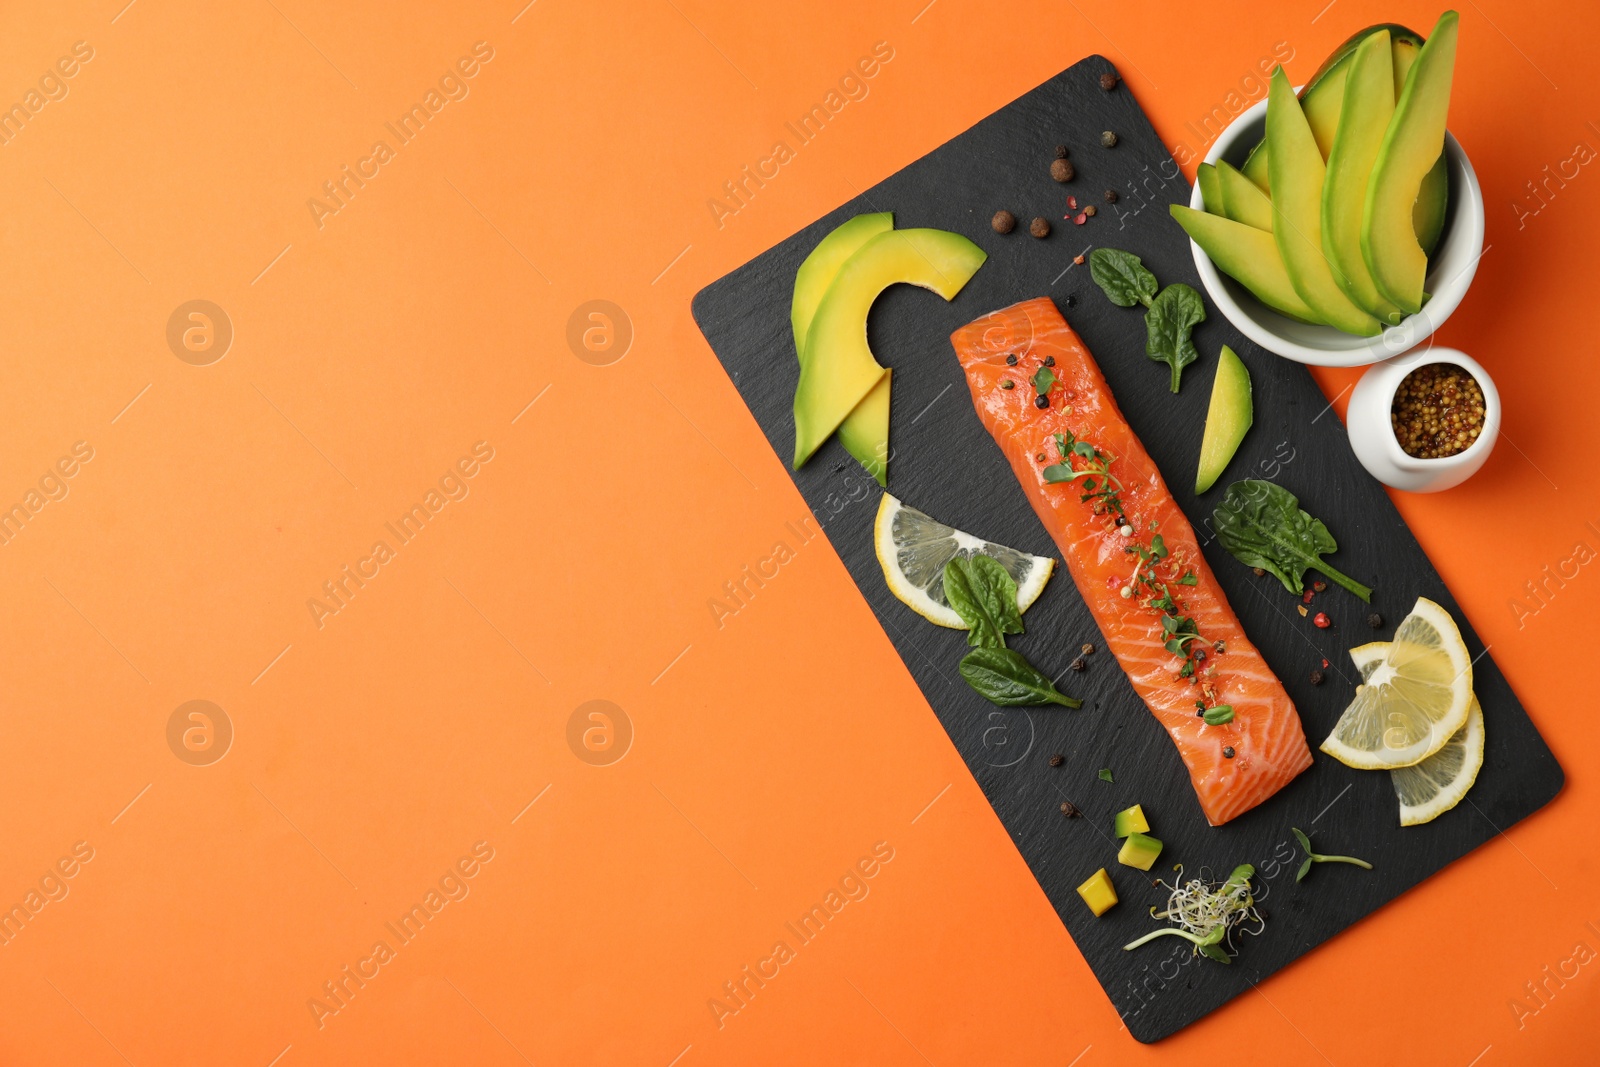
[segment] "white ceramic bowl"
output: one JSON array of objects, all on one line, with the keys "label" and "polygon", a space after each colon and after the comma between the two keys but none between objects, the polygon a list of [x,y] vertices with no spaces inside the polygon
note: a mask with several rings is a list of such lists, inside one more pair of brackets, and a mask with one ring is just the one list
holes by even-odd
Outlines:
[{"label": "white ceramic bowl", "polygon": [[[1450,196],[1444,230],[1430,262],[1424,289],[1432,296],[1420,311],[1376,337],[1359,337],[1328,326],[1301,324],[1266,307],[1240,284],[1220,272],[1199,246],[1191,242],[1193,255],[1207,295],[1233,325],[1258,345],[1292,360],[1311,365],[1348,367],[1366,365],[1406,352],[1430,336],[1460,304],[1472,280],[1484,246],[1485,220],[1483,197],[1474,170],[1458,142],[1447,131],[1445,140]],[[1225,160],[1238,168],[1265,132],[1266,99],[1243,112],[1223,132],[1206,156],[1207,163]],[[1198,210],[1205,206],[1197,182],[1189,205]]]},{"label": "white ceramic bowl", "polygon": [[[1480,470],[1492,451],[1501,427],[1501,404],[1495,385],[1482,366],[1466,354],[1453,348],[1435,347],[1415,349],[1369,368],[1352,391],[1346,415],[1346,425],[1352,449],[1366,470],[1388,486],[1411,492],[1436,492],[1456,486]],[[1457,455],[1433,459],[1418,459],[1403,452],[1394,434],[1391,419],[1392,400],[1401,382],[1414,369],[1432,363],[1452,364],[1466,369],[1479,384],[1485,399],[1484,424],[1475,442]]]}]

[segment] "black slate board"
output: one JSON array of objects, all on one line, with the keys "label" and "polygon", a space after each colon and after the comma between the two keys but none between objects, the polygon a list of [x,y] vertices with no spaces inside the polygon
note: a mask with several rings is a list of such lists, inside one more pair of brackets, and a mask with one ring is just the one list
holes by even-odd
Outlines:
[{"label": "black slate board", "polygon": [[[919,619],[888,592],[872,547],[877,488],[834,440],[793,479],[1134,1037],[1154,1042],[1203,1016],[1547,803],[1563,786],[1562,770],[1381,487],[1358,466],[1341,425],[1307,370],[1251,345],[1214,310],[1195,334],[1203,359],[1185,371],[1180,395],[1168,392],[1168,369],[1145,358],[1142,315],[1110,304],[1073,258],[1098,243],[1139,254],[1160,280],[1200,286],[1186,238],[1168,216],[1167,204],[1188,201],[1190,189],[1127,88],[1099,89],[1110,62],[1092,55],[696,295],[693,315],[780,457],[793,455],[792,397],[798,375],[788,314],[793,277],[804,257],[830,229],[859,212],[893,210],[898,227],[929,226],[963,232],[991,258],[952,303],[910,286],[894,286],[875,303],[868,325],[872,350],[894,373],[889,492],[942,521],[1029,552],[1060,557],[976,414],[948,338],[953,329],[993,309],[1048,294],[1094,352],[1127,418],[1163,471],[1240,619],[1295,701],[1313,751],[1348,702],[1357,678],[1345,650],[1389,635],[1419,594],[1441,602],[1462,625],[1486,722],[1486,762],[1468,799],[1427,826],[1401,829],[1388,774],[1354,771],[1315,751],[1315,765],[1269,801],[1221,828],[1207,827],[1176,751],[1103,646],[1081,674],[1067,669],[1082,642],[1102,639],[1068,575],[1059,572],[1025,618],[1027,633],[1011,644],[1088,704],[1081,711],[995,708],[971,691],[956,674],[965,636]],[[1210,539],[1208,515],[1226,483],[1246,475],[1278,480],[1329,526],[1342,546],[1330,562],[1377,589],[1371,608],[1333,585],[1311,605],[1334,619],[1328,631],[1297,615],[1298,601],[1271,578],[1257,578]],[[1208,867],[1219,880],[1239,862],[1253,862],[1267,926],[1227,967],[1191,954],[1187,942],[1165,937],[1130,954],[1120,946],[1157,926],[1147,907],[1166,900],[1144,874],[1116,863],[1109,816],[1139,801],[1166,847],[1153,875]],[[1254,382],[1255,424],[1220,484],[1202,501],[1190,492],[1217,353],[1225,343],[1242,356]],[[1292,825],[1309,831],[1320,851],[1362,855],[1376,870],[1323,863],[1299,885]],[[1102,865],[1112,872],[1122,903],[1097,920],[1080,900],[1075,887]],[[1057,143],[1069,146],[1078,177],[1063,187],[1046,171]],[[1063,218],[1068,193],[1100,210],[1083,227]],[[1001,206],[1021,219],[1017,232],[997,236],[987,220]],[[1051,219],[1054,233],[1041,242],[1025,232],[1035,214]],[[1308,676],[1326,657],[1327,683],[1313,688]],[[1064,819],[1060,802],[1072,801],[1086,817]],[[1118,134],[1116,148],[1100,147],[1103,130]],[[1375,609],[1386,621],[1377,632],[1366,621]],[[1059,770],[1046,765],[1053,752],[1067,757]]]}]

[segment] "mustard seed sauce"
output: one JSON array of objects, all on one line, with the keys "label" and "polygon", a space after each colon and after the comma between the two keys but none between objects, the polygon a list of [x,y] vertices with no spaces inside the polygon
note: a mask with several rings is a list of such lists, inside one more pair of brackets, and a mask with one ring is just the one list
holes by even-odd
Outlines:
[{"label": "mustard seed sauce", "polygon": [[1480,386],[1466,370],[1452,364],[1434,363],[1417,368],[1404,378],[1395,395],[1391,410],[1391,423],[1398,443],[1407,454],[1416,458],[1442,458],[1458,454],[1472,445],[1481,433],[1485,418],[1485,399]]}]

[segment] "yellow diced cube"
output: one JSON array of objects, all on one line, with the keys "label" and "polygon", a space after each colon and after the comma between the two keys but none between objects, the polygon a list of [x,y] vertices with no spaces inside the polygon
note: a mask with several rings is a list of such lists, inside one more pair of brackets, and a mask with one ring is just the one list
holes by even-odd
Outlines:
[{"label": "yellow diced cube", "polygon": [[1144,871],[1149,871],[1164,847],[1161,841],[1143,833],[1135,832],[1130,834],[1124,842],[1118,854],[1118,861],[1124,865]]},{"label": "yellow diced cube", "polygon": [[1095,916],[1099,917],[1119,902],[1114,886],[1106,869],[1102,868],[1076,889]]}]

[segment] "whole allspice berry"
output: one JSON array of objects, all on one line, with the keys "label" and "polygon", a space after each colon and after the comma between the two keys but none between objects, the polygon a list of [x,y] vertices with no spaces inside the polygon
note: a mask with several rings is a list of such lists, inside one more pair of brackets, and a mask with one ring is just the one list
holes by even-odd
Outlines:
[{"label": "whole allspice berry", "polygon": [[1029,232],[1033,237],[1042,239],[1048,236],[1051,231],[1050,223],[1044,217],[1036,217],[1032,219],[1029,228]]},{"label": "whole allspice berry", "polygon": [[1075,175],[1075,169],[1071,161],[1064,158],[1057,158],[1050,164],[1050,176],[1058,182],[1064,183],[1073,179]]},{"label": "whole allspice berry", "polygon": [[991,221],[992,230],[1000,234],[1007,234],[1013,232],[1017,221],[1015,216],[1011,211],[1001,209],[993,214]]},{"label": "whole allspice berry", "polygon": [[1119,79],[1118,75],[1114,72],[1105,72],[1099,78],[1099,84],[1101,89],[1107,91],[1114,90],[1118,83]]}]

